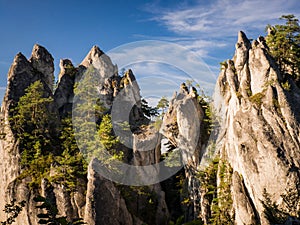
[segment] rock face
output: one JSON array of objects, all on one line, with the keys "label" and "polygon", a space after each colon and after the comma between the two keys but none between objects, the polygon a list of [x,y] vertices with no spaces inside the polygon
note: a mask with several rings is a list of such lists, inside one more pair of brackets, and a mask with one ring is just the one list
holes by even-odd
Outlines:
[{"label": "rock face", "polygon": [[[108,181],[100,175],[98,173],[96,168],[99,161],[95,159],[90,164],[88,172],[88,179],[89,181],[87,189],[87,196],[86,208],[84,217],[84,221],[88,224],[92,225],[101,224],[120,224],[129,225],[134,224],[133,219],[127,208],[124,198],[121,196],[120,192],[112,181]],[[135,223],[136,224],[142,224],[142,221]]]},{"label": "rock face", "polygon": [[183,160],[186,164],[190,164],[195,166],[199,164],[199,158],[200,128],[201,122],[203,118],[204,113],[198,102],[196,93],[191,89],[189,92],[183,83],[178,94],[175,94],[170,102],[170,105],[168,111],[163,119],[163,123],[161,127],[161,132],[165,137],[169,139],[172,144],[179,149],[183,150]]},{"label": "rock face", "polygon": [[[1,110],[0,125],[0,209],[14,199],[18,201],[25,200],[26,204],[15,224],[30,225],[38,224],[38,215],[41,211],[33,200],[36,195],[43,195],[57,207],[60,216],[65,216],[69,219],[79,217],[89,224],[137,224],[168,224],[170,217],[175,220],[185,212],[185,220],[189,221],[200,217],[208,224],[213,206],[221,208],[223,204],[227,206],[226,216],[234,216],[232,223],[239,225],[250,224],[270,224],[265,217],[263,203],[267,192],[270,201],[289,212],[296,210],[286,205],[283,196],[299,192],[300,176],[299,170],[300,162],[300,90],[289,78],[281,75],[276,65],[268,53],[268,49],[262,37],[250,43],[245,34],[240,31],[234,57],[223,64],[221,72],[217,81],[214,99],[214,110],[219,123],[216,142],[214,147],[220,158],[212,168],[213,175],[209,177],[200,173],[206,140],[208,131],[204,124],[206,115],[195,90],[190,90],[183,84],[179,92],[173,96],[168,110],[163,119],[159,132],[143,114],[139,87],[131,70],[120,76],[116,65],[98,47],[94,46],[79,66],[75,67],[69,59],[60,60],[60,72],[58,82],[53,94],[53,58],[43,46],[35,45],[29,60],[19,52],[15,58],[8,74],[8,85]],[[80,178],[80,185],[72,193],[62,183],[50,181],[55,175],[55,163],[51,165],[49,177],[42,178],[38,187],[29,188],[30,176],[20,177],[22,173],[20,141],[16,133],[12,128],[12,111],[29,86],[39,79],[44,87],[44,96],[53,98],[50,108],[57,127],[53,132],[59,143],[60,125],[63,119],[71,115],[78,83],[85,81],[85,77],[94,72],[98,77],[97,83],[87,83],[86,89],[96,87],[98,98],[105,108],[102,113],[110,113],[112,118],[115,136],[125,137],[118,146],[125,156],[124,162],[134,166],[146,166],[158,163],[161,159],[161,141],[165,137],[172,147],[171,152],[182,152],[181,160],[185,166],[177,173],[183,176],[187,189],[173,188],[178,182],[177,176],[172,176],[163,186],[159,183],[145,187],[131,187],[117,184],[104,178],[96,169],[102,163],[95,158],[89,164],[87,178]],[[187,210],[181,210],[182,192],[189,198]],[[207,188],[201,182],[201,176],[208,178],[207,184],[211,184],[216,189]],[[54,145],[51,153],[60,154],[61,148]],[[124,129],[115,126],[120,122],[129,122]],[[0,220],[4,220],[7,216],[0,210]],[[218,196],[220,201],[213,202],[213,195]],[[285,224],[291,224],[295,219],[291,217]],[[176,200],[171,199],[176,191]],[[222,203],[221,197],[229,202]],[[150,178],[144,175],[143,179]]]},{"label": "rock face", "polygon": [[[52,96],[51,87],[52,89],[53,73],[54,69],[52,56],[42,47],[35,44],[30,62],[26,57],[20,53],[17,54],[9,71],[8,76],[8,85],[1,110],[1,114],[3,118],[1,122],[1,133],[4,135],[0,141],[0,149],[1,159],[0,170],[1,174],[0,195],[2,200],[0,203],[0,207],[4,208],[5,204],[15,199],[20,200],[18,201],[24,200],[29,203],[26,206],[26,210],[21,213],[17,220],[17,224],[37,224],[37,216],[38,211],[35,207],[33,199],[35,193],[29,190],[26,179],[20,180],[22,181],[17,180],[21,172],[20,169],[20,155],[19,142],[16,137],[11,128],[11,122],[9,119],[11,114],[11,110],[25,93],[26,88],[35,81],[40,80],[44,86],[44,93],[45,97]],[[1,210],[0,219],[5,218],[4,212]]]},{"label": "rock face", "polygon": [[[20,178],[22,171],[20,162],[21,151],[16,134],[12,130],[12,126],[10,121],[11,109],[16,106],[21,96],[25,95],[25,89],[38,80],[43,83],[45,91],[44,96],[53,98],[54,102],[51,107],[58,126],[61,119],[71,115],[73,104],[75,83],[82,81],[87,71],[91,68],[95,69],[100,78],[97,88],[100,100],[104,105],[108,113],[112,110],[113,101],[118,95],[132,104],[133,110],[128,112],[131,127],[136,128],[145,118],[141,110],[141,99],[138,86],[131,70],[125,73],[123,77],[118,75],[117,66],[113,65],[109,57],[102,52],[98,47],[93,47],[79,67],[74,67],[70,60],[64,59],[60,61],[60,72],[57,86],[53,95],[53,58],[44,47],[35,44],[30,61],[20,53],[16,56],[8,74],[8,84],[1,111],[0,170],[1,174],[0,195],[0,208],[4,209],[5,205],[15,199],[19,201],[26,200],[26,205],[16,220],[16,224],[29,225],[39,224],[37,215],[42,212],[32,198],[38,195],[46,196],[57,208],[60,216],[65,216],[69,219],[81,217],[89,224],[138,224],[166,224],[168,219],[168,211],[165,201],[164,193],[161,189],[159,184],[153,185],[142,191],[144,196],[140,197],[139,190],[133,191],[129,188],[121,188],[114,183],[103,178],[95,169],[98,163],[96,159],[89,164],[87,180],[80,180],[80,184],[72,194],[64,185],[52,182],[45,178],[41,182],[40,188],[29,188],[30,177]],[[147,140],[142,140],[140,136],[131,135],[134,140],[134,149],[136,153],[134,159],[128,156],[127,163],[143,165],[158,162],[160,153],[160,135],[155,131],[150,142],[154,141],[155,145],[150,147],[149,152],[142,152],[143,156],[138,153],[140,149]],[[1,209],[0,214],[0,221],[4,220],[6,216]],[[136,199],[137,205],[130,203],[130,196]],[[50,169],[50,177],[55,175],[55,170]],[[121,151],[130,151],[125,146]],[[148,192],[153,199],[149,202]],[[146,210],[151,210],[151,214],[146,214]],[[60,132],[58,127],[56,136]]]},{"label": "rock face", "polygon": [[174,147],[176,149],[181,151],[182,159],[183,162],[188,191],[188,195],[192,202],[191,206],[188,210],[188,219],[191,220],[196,219],[199,214],[200,209],[199,202],[200,197],[199,188],[199,181],[196,177],[201,151],[201,125],[204,113],[198,102],[197,95],[194,89],[188,90],[184,83],[182,84],[179,93],[175,93],[170,103],[169,108],[163,119],[163,121],[160,132],[165,136]]},{"label": "rock face", "polygon": [[45,48],[41,46],[36,44],[33,48],[31,57],[29,61],[31,62],[33,68],[40,73],[43,79],[51,90],[52,91],[53,91],[54,73],[54,64],[53,62],[54,60],[52,56]]},{"label": "rock face", "polygon": [[[299,171],[300,157],[300,140],[299,111],[300,91],[290,79],[284,80],[274,62],[268,53],[264,38],[260,37],[251,44],[244,33],[240,31],[236,48],[236,52],[233,60],[228,60],[223,66],[217,82],[215,96],[217,114],[223,119],[221,123],[221,130],[218,141],[218,150],[223,158],[229,161],[234,171],[232,193],[234,204],[236,224],[267,224],[263,210],[262,202],[264,189],[269,194],[272,201],[284,208],[281,195],[285,194],[290,190],[300,191],[298,186],[300,179]],[[288,82],[289,89],[284,87],[283,82]]]}]

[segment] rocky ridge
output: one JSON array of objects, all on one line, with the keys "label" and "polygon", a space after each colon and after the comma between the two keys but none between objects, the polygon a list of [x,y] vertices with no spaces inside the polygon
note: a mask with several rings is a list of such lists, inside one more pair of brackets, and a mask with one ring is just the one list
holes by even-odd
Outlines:
[{"label": "rocky ridge", "polygon": [[[2,175],[1,189],[0,194],[1,198],[0,207],[2,208],[14,199],[18,201],[26,200],[26,206],[16,220],[16,224],[38,224],[38,215],[41,211],[36,208],[37,204],[33,200],[34,196],[41,195],[50,199],[59,211],[59,215],[69,218],[82,218],[89,224],[145,224],[142,214],[128,206],[120,188],[114,183],[103,178],[94,168],[99,162],[92,161],[88,169],[88,181],[80,181],[82,185],[77,187],[75,192],[71,193],[62,184],[49,182],[47,179],[43,179],[39,188],[35,189],[29,188],[30,177],[19,179],[22,170],[20,164],[21,152],[19,148],[18,139],[12,130],[10,118],[11,110],[25,93],[25,89],[38,80],[44,85],[45,97],[52,97],[54,101],[51,106],[53,113],[58,120],[56,124],[60,124],[59,118],[63,118],[69,115],[72,111],[75,84],[83,77],[88,68],[92,67],[97,69],[101,81],[98,86],[99,98],[109,112],[113,100],[119,92],[136,102],[136,106],[131,116],[131,122],[134,123],[144,118],[140,108],[140,100],[139,89],[132,71],[126,72],[123,77],[118,75],[117,67],[113,65],[109,57],[102,52],[98,47],[94,46],[79,66],[75,67],[69,59],[60,60],[60,69],[59,80],[53,93],[53,73],[54,69],[53,58],[43,46],[35,45],[30,60],[20,53],[16,56],[8,74],[8,85],[1,110],[2,120],[1,132],[3,136],[0,141],[1,163],[0,170]],[[168,212],[165,205],[163,192],[158,184],[148,190],[160,196],[153,210],[158,215],[153,218],[156,224],[160,224],[168,218]],[[135,157],[132,161],[138,164],[143,164],[142,159]],[[5,220],[5,214],[1,210],[0,215],[1,220]],[[147,206],[146,199],[141,199],[141,205]],[[158,148],[154,148],[152,154],[157,155]],[[115,204],[107,204],[113,198]],[[151,220],[148,216],[145,223]],[[129,164],[131,159],[127,158]]]},{"label": "rocky ridge", "polygon": [[[236,50],[233,60],[229,60],[223,64],[216,86],[215,97],[215,108],[221,121],[221,129],[217,144],[217,150],[223,159],[228,160],[233,169],[232,190],[233,204],[236,224],[269,224],[265,217],[263,204],[264,198],[264,191],[268,193],[272,201],[284,208],[282,196],[293,190],[299,192],[299,184],[300,178],[299,174],[300,152],[299,112],[300,90],[291,79],[284,80],[268,51],[264,38],[260,37],[251,43],[243,32],[239,32]],[[290,88],[286,88],[283,83],[288,82]]]},{"label": "rocky ridge", "polygon": [[[222,63],[221,71],[217,81],[214,99],[214,111],[218,124],[213,132],[216,136],[215,141],[209,149],[205,146],[208,142],[203,134],[209,131],[204,127],[205,109],[199,102],[199,97],[193,87],[189,90],[184,84],[171,100],[169,108],[163,118],[160,130],[156,128],[144,117],[141,107],[141,98],[136,80],[131,69],[120,77],[117,66],[98,47],[94,46],[79,66],[75,67],[69,59],[61,59],[59,79],[53,94],[53,58],[46,49],[38,45],[34,46],[32,55],[29,60],[20,53],[16,56],[8,74],[8,85],[1,111],[0,170],[3,182],[0,183],[0,208],[4,208],[6,203],[14,199],[27,201],[27,205],[17,219],[16,224],[38,224],[37,216],[40,212],[33,200],[34,196],[42,195],[52,200],[57,207],[60,215],[70,218],[80,217],[89,224],[165,224],[183,214],[186,222],[200,218],[206,224],[210,224],[214,208],[226,209],[227,222],[240,225],[249,224],[272,224],[266,219],[264,203],[266,193],[272,202],[289,213],[296,209],[286,206],[283,196],[292,193],[299,193],[300,175],[299,171],[300,157],[300,105],[300,90],[291,79],[282,75],[269,53],[264,38],[260,37],[251,43],[243,32],[239,32],[234,58]],[[177,175],[172,176],[167,182],[138,188],[119,185],[102,177],[97,171],[100,162],[95,158],[89,163],[87,179],[71,195],[64,185],[43,179],[39,188],[33,189],[28,188],[29,177],[18,179],[21,173],[19,141],[11,126],[11,109],[16,105],[28,86],[40,79],[45,89],[45,97],[52,97],[54,102],[49,106],[57,119],[56,123],[60,124],[60,119],[71,114],[74,101],[74,87],[85,75],[91,67],[96,68],[99,81],[96,85],[100,100],[103,104],[106,113],[118,112],[121,121],[127,121],[129,116],[130,130],[134,133],[127,139],[132,148],[120,145],[120,149],[126,153],[125,162],[133,166],[152,165],[161,161],[161,140],[166,138],[172,146],[171,152],[180,151],[184,168],[179,172],[184,178],[179,191]],[[205,157],[215,155],[217,159],[213,159],[213,175],[204,180],[200,177],[209,173],[203,170],[202,164],[207,164]],[[114,108],[113,102],[120,99],[127,103]],[[290,217],[284,224],[291,224],[294,218]],[[4,213],[0,211],[0,220],[5,219]],[[171,200],[176,191],[176,201]],[[186,206],[179,205],[187,199]],[[126,112],[123,118],[119,112]],[[139,129],[141,124],[145,125],[143,129]]]}]

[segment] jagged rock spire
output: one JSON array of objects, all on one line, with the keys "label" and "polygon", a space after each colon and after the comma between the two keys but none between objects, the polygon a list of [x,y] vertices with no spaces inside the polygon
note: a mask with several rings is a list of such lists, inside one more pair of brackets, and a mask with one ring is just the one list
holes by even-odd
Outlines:
[{"label": "jagged rock spire", "polygon": [[105,53],[97,46],[93,46],[87,55],[81,63],[80,65],[82,65],[86,67],[90,67],[88,66],[99,60],[99,58]]},{"label": "jagged rock spire", "polygon": [[12,79],[14,79],[14,77],[16,74],[20,74],[27,71],[30,66],[30,64],[25,56],[20,52],[15,56],[15,57],[9,71],[8,76],[8,81]]},{"label": "jagged rock spire", "polygon": [[85,67],[86,68],[87,68],[92,65],[92,66],[98,70],[99,74],[102,78],[108,78],[113,76],[117,74],[118,70],[117,66],[113,64],[109,56],[108,56],[97,46],[93,46],[92,48],[80,65]]},{"label": "jagged rock spire", "polygon": [[[217,117],[224,118],[216,145],[221,157],[229,162],[233,169],[236,178],[238,173],[241,179],[234,179],[232,193],[235,212],[235,223],[240,224],[252,224],[253,220],[249,222],[249,218],[255,218],[255,224],[266,224],[262,202],[264,188],[270,196],[271,201],[278,203],[282,202],[281,196],[289,189],[299,191],[296,186],[300,181],[299,173],[293,172],[300,167],[300,123],[299,114],[300,90],[293,82],[289,80],[290,90],[285,90],[282,84],[282,77],[276,65],[267,50],[264,38],[260,37],[253,41],[251,46],[245,34],[240,31],[236,48],[236,52],[233,60],[228,60],[227,66],[223,67],[217,81],[215,95]],[[239,190],[243,190],[244,194]]]},{"label": "jagged rock spire", "polygon": [[33,48],[31,57],[29,61],[31,62],[33,68],[39,72],[41,73],[42,78],[46,83],[51,90],[53,90],[54,74],[54,60],[52,56],[47,50],[47,49],[37,44],[35,44]]},{"label": "jagged rock spire", "polygon": [[53,83],[54,75],[53,76],[54,69],[53,58],[49,52],[43,47],[39,45],[34,45],[32,53],[30,60],[28,60],[22,53],[18,53],[15,57],[8,74],[8,85],[3,105],[5,105],[5,101],[6,102],[11,100],[16,101],[25,93],[25,90],[30,84],[39,79],[43,81],[49,88],[49,95],[51,92],[53,87]]},{"label": "jagged rock spire", "polygon": [[234,59],[235,63],[236,66],[238,70],[240,70],[242,69],[244,64],[248,57],[248,52],[251,47],[251,44],[244,32],[240,31],[239,31],[238,35],[238,39],[236,45],[236,50]]}]

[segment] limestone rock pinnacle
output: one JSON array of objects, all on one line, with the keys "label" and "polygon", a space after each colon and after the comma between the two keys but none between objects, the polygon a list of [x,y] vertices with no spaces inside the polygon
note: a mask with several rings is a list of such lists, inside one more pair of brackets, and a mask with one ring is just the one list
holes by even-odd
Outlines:
[{"label": "limestone rock pinnacle", "polygon": [[300,133],[299,108],[297,102],[300,102],[300,89],[290,80],[291,90],[286,90],[282,85],[282,76],[272,58],[267,51],[264,39],[261,37],[254,41],[251,46],[244,33],[239,32],[234,60],[229,60],[226,67],[221,70],[216,86],[215,97],[217,116],[223,118],[219,138],[216,144],[221,157],[230,162],[234,172],[234,177],[239,179],[233,179],[234,183],[232,194],[234,200],[236,220],[237,224],[248,224],[253,222],[254,212],[258,214],[256,224],[268,224],[264,219],[262,201],[264,188],[274,202],[282,202],[282,196],[288,188],[299,191],[296,186],[300,181],[298,170],[300,166]]},{"label": "limestone rock pinnacle", "polygon": [[41,73],[43,79],[51,90],[53,90],[54,74],[54,60],[51,54],[43,47],[37,44],[35,44],[33,48],[31,57],[29,61],[31,62],[33,68],[37,71]]}]

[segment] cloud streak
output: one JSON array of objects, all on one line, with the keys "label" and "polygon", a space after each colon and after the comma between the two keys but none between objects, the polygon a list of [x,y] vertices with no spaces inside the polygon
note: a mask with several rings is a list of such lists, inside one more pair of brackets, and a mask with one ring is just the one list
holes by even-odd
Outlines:
[{"label": "cloud streak", "polygon": [[[234,49],[234,45],[236,41],[238,31],[243,30],[251,38],[256,38],[261,35],[264,35],[264,29],[267,24],[276,24],[280,22],[278,19],[281,15],[288,14],[293,14],[299,18],[300,14],[300,9],[298,0],[290,0],[286,1],[280,0],[246,0],[242,1],[238,0],[217,0],[207,1],[199,0],[195,3],[191,4],[184,2],[167,8],[161,7],[157,3],[148,4],[145,10],[152,14],[151,20],[155,21],[165,27],[175,35],[169,40],[184,46],[193,51],[206,61],[210,61],[210,68],[216,75],[219,70],[218,63],[230,57],[230,53]],[[167,36],[164,40],[168,40]]]},{"label": "cloud streak", "polygon": [[170,30],[178,34],[185,35],[196,35],[204,37],[218,37],[231,36],[237,34],[235,32],[241,29],[252,31],[251,30],[263,29],[266,25],[272,21],[274,21],[283,14],[292,13],[298,16],[300,11],[298,5],[299,4],[298,0],[292,0],[288,1],[276,0],[271,1],[265,0],[246,0],[242,1],[236,0],[214,0],[204,4],[205,1],[199,1],[197,5],[189,6],[182,8],[177,8],[160,10],[153,19],[161,23]]}]

